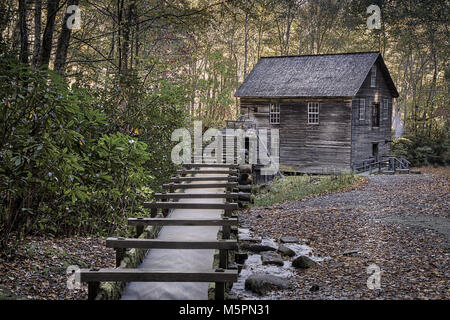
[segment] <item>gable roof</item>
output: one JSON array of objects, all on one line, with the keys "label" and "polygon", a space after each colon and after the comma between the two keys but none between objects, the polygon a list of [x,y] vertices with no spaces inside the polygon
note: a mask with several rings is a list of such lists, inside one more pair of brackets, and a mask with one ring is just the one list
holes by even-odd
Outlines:
[{"label": "gable roof", "polygon": [[362,53],[353,53],[273,57],[262,57],[236,92],[235,97],[352,97],[356,95],[374,64],[378,62],[387,85],[394,97],[398,97],[398,93],[380,53],[376,52],[366,52]]}]

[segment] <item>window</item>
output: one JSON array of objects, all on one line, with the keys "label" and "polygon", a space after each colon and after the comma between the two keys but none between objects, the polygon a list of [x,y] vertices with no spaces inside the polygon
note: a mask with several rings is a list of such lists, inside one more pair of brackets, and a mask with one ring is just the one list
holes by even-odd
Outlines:
[{"label": "window", "polygon": [[359,120],[365,120],[365,98],[360,98],[359,101]]},{"label": "window", "polygon": [[373,103],[372,108],[372,127],[379,127],[380,119],[380,107],[379,103]]},{"label": "window", "polygon": [[371,87],[374,88],[376,87],[376,66],[374,65],[371,69]]},{"label": "window", "polygon": [[319,103],[311,102],[312,103],[308,103],[308,124],[319,124]]},{"label": "window", "polygon": [[389,101],[388,99],[384,99],[383,102],[383,118],[387,120],[388,119],[389,109]]},{"label": "window", "polygon": [[274,103],[269,105],[270,111],[270,123],[273,124],[279,124],[280,122],[280,108],[279,104],[276,104]]}]

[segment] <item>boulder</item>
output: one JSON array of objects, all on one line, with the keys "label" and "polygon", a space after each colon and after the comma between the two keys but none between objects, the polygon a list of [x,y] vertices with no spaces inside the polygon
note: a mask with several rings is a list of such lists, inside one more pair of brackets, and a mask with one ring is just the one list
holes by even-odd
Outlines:
[{"label": "boulder", "polygon": [[291,249],[283,245],[280,245],[277,251],[283,255],[290,257],[291,257],[295,256],[296,252]]},{"label": "boulder", "polygon": [[261,237],[254,237],[244,234],[240,234],[239,236],[239,240],[242,241],[248,242],[259,243],[262,241]]},{"label": "boulder", "polygon": [[278,249],[269,245],[258,244],[250,243],[243,243],[239,246],[242,250],[246,250],[259,253],[257,252],[271,251],[275,251]]},{"label": "boulder", "polygon": [[284,264],[284,262],[280,255],[276,253],[272,252],[265,252],[261,254],[262,265],[274,265],[283,266]]},{"label": "boulder", "polygon": [[245,284],[245,289],[253,292],[259,295],[264,295],[268,292],[277,289],[287,289],[291,287],[291,283],[287,280],[276,276],[265,274],[252,274],[246,279]]},{"label": "boulder", "polygon": [[299,256],[292,261],[292,266],[299,269],[308,269],[315,266],[317,264],[313,260],[306,256]]},{"label": "boulder", "polygon": [[295,237],[289,236],[284,236],[279,239],[279,241],[282,243],[297,243],[298,241],[299,240]]}]

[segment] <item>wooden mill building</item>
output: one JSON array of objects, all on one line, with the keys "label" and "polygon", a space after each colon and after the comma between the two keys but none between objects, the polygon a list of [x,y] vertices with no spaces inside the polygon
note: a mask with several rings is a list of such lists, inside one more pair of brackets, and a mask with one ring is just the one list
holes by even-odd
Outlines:
[{"label": "wooden mill building", "polygon": [[392,102],[399,95],[382,57],[379,52],[268,57],[261,58],[234,95],[239,98],[241,119],[253,122],[256,128],[279,129],[280,146],[279,150],[281,170],[314,173],[337,171],[349,171],[366,159],[389,156],[391,140]]}]

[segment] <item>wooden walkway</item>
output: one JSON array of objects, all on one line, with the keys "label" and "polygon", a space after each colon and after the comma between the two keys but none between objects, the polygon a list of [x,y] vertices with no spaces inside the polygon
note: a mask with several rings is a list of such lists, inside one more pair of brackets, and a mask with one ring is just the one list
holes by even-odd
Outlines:
[{"label": "wooden walkway", "polygon": [[[117,281],[128,282],[121,298],[127,300],[204,300],[208,299],[208,287],[211,282],[215,282],[215,299],[220,300],[224,299],[225,283],[237,281],[237,270],[228,270],[228,250],[237,250],[237,241],[230,239],[230,227],[237,224],[237,219],[231,217],[231,211],[239,206],[232,201],[237,201],[239,194],[230,192],[237,186],[235,166],[217,165],[186,165],[178,177],[172,178],[172,183],[165,186],[169,192],[155,195],[157,201],[143,204],[151,212],[148,218],[137,218],[129,219],[129,224],[135,226],[140,234],[146,225],[163,226],[156,239],[107,238],[107,247],[115,248],[117,253],[116,269],[81,270],[81,282],[89,282],[90,298],[94,298],[100,281]],[[141,248],[150,249],[138,269],[124,269],[118,268],[126,248]],[[219,269],[213,269],[214,256],[219,249]],[[157,216],[157,210],[162,210],[164,217]],[[217,239],[217,234],[222,229],[222,239]]]}]

